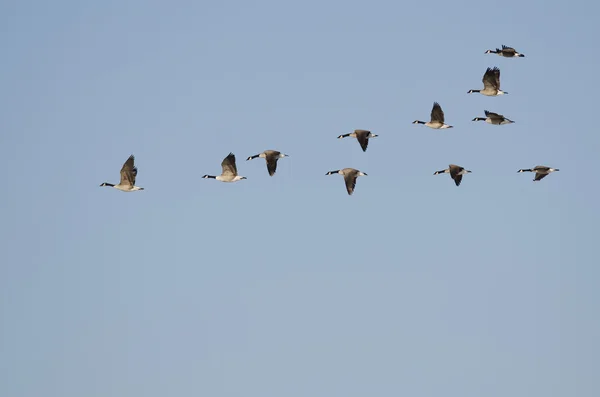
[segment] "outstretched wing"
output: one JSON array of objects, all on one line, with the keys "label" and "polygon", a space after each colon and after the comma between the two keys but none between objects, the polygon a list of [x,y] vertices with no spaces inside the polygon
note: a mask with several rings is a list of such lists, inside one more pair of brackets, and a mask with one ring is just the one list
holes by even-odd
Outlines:
[{"label": "outstretched wing", "polygon": [[493,69],[495,81],[495,88],[499,90],[500,88],[500,69],[496,67]]},{"label": "outstretched wing", "polygon": [[508,46],[502,45],[502,52],[503,52],[510,55],[514,55],[516,52],[517,51],[513,48]]},{"label": "outstretched wing", "polygon": [[485,110],[485,114],[487,118],[488,117],[492,119],[504,119],[504,116],[496,113]]},{"label": "outstretched wing", "polygon": [[277,165],[278,157],[274,156],[267,156],[266,159],[266,163],[269,175],[272,176],[275,174]]},{"label": "outstretched wing", "polygon": [[459,186],[462,180],[462,174],[459,173],[465,168],[456,165],[450,164],[452,165],[449,165],[450,174],[452,178],[455,182],[457,187],[458,186]]},{"label": "outstretched wing", "polygon": [[235,155],[231,153],[222,161],[221,165],[222,169],[222,174],[225,175],[231,175],[235,176],[237,175],[237,171]]},{"label": "outstretched wing", "polygon": [[456,186],[460,186],[462,179],[463,175],[461,174],[453,178],[455,182]]},{"label": "outstretched wing", "polygon": [[120,172],[120,185],[126,185],[133,186],[135,185],[135,181],[137,174],[137,169],[134,164],[134,155],[131,155],[126,161],[123,166]]},{"label": "outstretched wing", "polygon": [[355,130],[356,136],[357,139],[363,151],[366,151],[368,146],[369,139],[368,137],[370,133],[370,131],[366,130]]},{"label": "outstretched wing", "polygon": [[351,172],[344,175],[344,176],[346,188],[349,195],[353,195],[352,194],[355,188],[358,175],[358,172]]},{"label": "outstretched wing", "polygon": [[431,113],[431,120],[432,122],[437,121],[444,123],[444,113],[439,103],[435,102],[434,101],[433,107]]},{"label": "outstretched wing", "polygon": [[540,173],[536,172],[536,175],[534,181],[539,181],[548,175],[549,174],[544,173]]},{"label": "outstretched wing", "polygon": [[492,68],[487,68],[482,80],[483,83],[485,88],[499,89],[500,70],[496,67]]}]

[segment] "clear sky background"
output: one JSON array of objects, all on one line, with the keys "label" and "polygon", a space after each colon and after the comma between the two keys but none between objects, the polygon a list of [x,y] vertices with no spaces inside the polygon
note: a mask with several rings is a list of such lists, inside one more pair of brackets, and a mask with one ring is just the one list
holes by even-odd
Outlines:
[{"label": "clear sky background", "polygon": [[[0,167],[2,174],[0,217],[0,395],[5,397],[208,396],[280,397],[359,396],[530,397],[599,396],[600,344],[598,224],[600,220],[598,162],[600,138],[597,122],[599,7],[594,2],[522,1],[489,2],[305,1],[18,1],[0,2]],[[104,181],[118,183],[120,166],[134,153],[142,192],[128,193],[98,186]],[[201,179],[202,174],[219,174],[221,160],[231,151],[237,155],[239,173],[249,179],[233,184]],[[492,98],[466,92],[481,88],[484,69],[498,65],[506,96]],[[428,119],[434,101],[441,103],[452,130],[432,130],[411,121]],[[348,166],[364,171],[353,196],[347,196],[341,175],[325,176],[326,172]],[[264,160],[244,161],[267,148],[287,153],[274,177],[268,176]],[[355,129],[369,129],[379,135],[364,154],[355,139],[335,139]],[[452,162],[472,170],[458,189],[448,175],[432,176]],[[517,123],[500,127],[470,120],[487,110],[502,113]],[[561,170],[536,183],[516,170],[544,164]],[[509,60],[483,53],[506,43],[527,57]]]}]

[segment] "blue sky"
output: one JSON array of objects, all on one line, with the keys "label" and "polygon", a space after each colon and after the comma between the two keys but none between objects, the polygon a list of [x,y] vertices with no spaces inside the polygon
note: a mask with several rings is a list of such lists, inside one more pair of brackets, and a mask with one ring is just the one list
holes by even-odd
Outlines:
[{"label": "blue sky", "polygon": [[[384,396],[393,395],[463,397],[597,396],[600,350],[598,226],[600,220],[597,166],[600,138],[594,123],[598,69],[596,5],[582,2],[425,2],[408,4],[378,1],[280,2],[106,1],[8,1],[0,3],[2,61],[0,65],[0,164],[3,174],[0,234],[0,396],[183,396]],[[118,183],[120,166],[133,152],[139,170],[137,184],[147,190],[128,194],[99,186],[103,181]],[[486,67],[499,66],[505,97],[490,98],[466,92],[479,87]],[[220,162],[230,152],[236,153],[239,173],[249,178],[233,185],[200,178],[220,173]],[[440,102],[453,129],[437,131],[410,122],[428,119],[433,101]],[[351,166],[369,174],[359,179],[353,196],[347,196],[341,175],[325,176],[325,172]],[[266,149],[277,149],[291,156],[280,161],[276,175],[269,178],[263,159],[244,160]],[[355,140],[335,138],[356,129],[368,129],[379,135],[364,154]],[[499,127],[470,121],[487,109],[504,114],[517,123]],[[452,162],[472,170],[458,189],[448,175],[432,176]],[[540,182],[516,170],[540,164],[561,169]],[[483,53],[506,43],[527,57],[509,60]]]}]

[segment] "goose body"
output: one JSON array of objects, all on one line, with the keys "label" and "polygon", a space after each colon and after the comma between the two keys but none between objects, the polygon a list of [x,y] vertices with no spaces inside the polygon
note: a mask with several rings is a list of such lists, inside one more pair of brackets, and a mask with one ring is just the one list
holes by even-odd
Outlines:
[{"label": "goose body", "polygon": [[508,46],[502,45],[502,49],[488,50],[484,53],[487,54],[496,54],[503,57],[512,58],[521,57],[525,57],[525,55],[517,52],[514,48]]},{"label": "goose body", "polygon": [[533,181],[539,181],[551,173],[556,171],[560,171],[557,169],[545,166],[538,166],[540,165],[536,166],[532,169],[521,169],[517,172],[519,173],[526,172],[534,172],[536,173],[535,177]]},{"label": "goose body", "polygon": [[288,155],[274,150],[265,150],[265,151],[256,155],[248,157],[246,161],[251,160],[257,158],[263,158],[266,160],[266,164],[269,175],[272,176],[275,174],[277,167],[277,163],[280,158],[288,157]]},{"label": "goose body", "polygon": [[132,154],[124,163],[120,172],[120,181],[117,185],[106,182],[103,183],[99,186],[104,187],[102,186],[112,187],[124,192],[129,192],[141,190],[145,189],[141,187],[135,186],[135,181],[137,174],[137,169],[134,164],[134,155]]},{"label": "goose body", "polygon": [[471,173],[471,171],[467,170],[460,166],[452,164],[450,164],[448,169],[437,171],[433,174],[436,175],[445,173],[449,173],[451,177],[454,181],[456,185],[456,186],[460,186],[462,179],[463,175],[466,175],[467,173]]},{"label": "goose body", "polygon": [[501,125],[513,123],[515,122],[511,120],[503,116],[503,115],[486,110],[484,111],[486,116],[487,117],[476,117],[471,121],[484,121],[487,123],[494,125]]},{"label": "goose body", "polygon": [[358,176],[367,176],[367,174],[356,169],[352,168],[344,168],[344,169],[326,172],[328,173],[325,175],[339,174],[343,176],[345,181],[345,185],[347,190],[348,195],[352,195],[354,191],[356,183]]},{"label": "goose body", "polygon": [[488,67],[482,79],[483,85],[484,83],[484,88],[480,90],[469,90],[468,93],[479,93],[486,96],[495,96],[507,94],[509,93],[500,89],[500,69],[496,67],[492,68]]},{"label": "goose body", "polygon": [[222,170],[222,174],[217,176],[205,175],[204,174],[203,178],[210,178],[215,179],[222,182],[236,182],[247,178],[243,176],[239,176],[237,171],[235,155],[231,153],[226,157],[225,157],[221,164]]},{"label": "goose body", "polygon": [[438,102],[434,102],[431,112],[430,121],[426,122],[418,120],[414,120],[413,124],[422,124],[428,127],[435,129],[439,129],[454,128],[452,126],[445,124],[445,119],[444,112]]},{"label": "goose body", "polygon": [[373,134],[368,130],[364,130],[358,129],[351,133],[339,135],[338,139],[349,137],[356,138],[360,145],[364,153],[367,150],[369,139],[377,137],[378,135]]}]

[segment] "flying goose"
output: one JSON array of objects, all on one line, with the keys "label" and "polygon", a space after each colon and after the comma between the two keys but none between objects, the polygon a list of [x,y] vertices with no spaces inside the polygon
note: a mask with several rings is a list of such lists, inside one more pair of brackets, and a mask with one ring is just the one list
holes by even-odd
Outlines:
[{"label": "flying goose", "polygon": [[345,169],[330,171],[325,175],[339,174],[344,176],[345,183],[348,195],[352,195],[355,188],[356,183],[358,176],[367,176],[367,174],[356,169],[350,168],[343,168]]},{"label": "flying goose", "polygon": [[222,174],[217,176],[205,175],[204,174],[203,178],[210,178],[215,179],[219,181],[226,182],[236,182],[247,178],[243,176],[239,176],[237,170],[235,156],[232,152],[227,157],[225,157],[221,164],[222,170]]},{"label": "flying goose", "polygon": [[545,166],[538,166],[540,165],[536,166],[532,169],[521,169],[517,172],[519,173],[524,172],[534,172],[536,173],[535,177],[533,181],[539,181],[551,173],[557,171],[559,171],[559,169],[552,168]]},{"label": "flying goose", "polygon": [[270,176],[274,175],[276,171],[278,159],[281,158],[288,157],[288,155],[274,150],[266,150],[259,154],[252,156],[248,157],[246,161],[251,160],[255,158],[265,158],[268,172]]},{"label": "flying goose", "polygon": [[113,187],[121,191],[128,192],[141,190],[145,189],[141,187],[135,186],[135,181],[137,173],[137,169],[134,164],[134,155],[132,154],[126,161],[123,165],[120,174],[120,180],[119,184],[115,185],[110,183],[105,182],[100,185],[101,187],[104,186]]},{"label": "flying goose", "polygon": [[468,93],[480,93],[487,96],[494,96],[508,94],[507,92],[500,90],[500,71],[498,67],[490,68],[488,67],[482,79],[484,86],[483,90],[469,90]]},{"label": "flying goose", "polygon": [[460,166],[452,164],[450,164],[448,169],[437,171],[433,174],[436,175],[446,173],[450,173],[451,178],[453,179],[457,187],[461,184],[461,183],[463,175],[466,175],[467,173],[471,173],[471,171],[467,170]]},{"label": "flying goose", "polygon": [[379,135],[372,134],[371,131],[358,129],[353,131],[354,132],[346,134],[340,135],[339,134],[338,139],[343,139],[341,138],[349,137],[356,138],[358,141],[364,153],[367,149],[367,147],[369,142],[369,138],[374,138],[378,136]]},{"label": "flying goose", "polygon": [[484,111],[486,116],[485,118],[481,117],[476,117],[471,121],[484,121],[487,123],[494,125],[500,125],[513,123],[515,122],[511,120],[503,116],[503,115],[486,110]]},{"label": "flying goose", "polygon": [[444,113],[438,102],[434,102],[433,107],[431,111],[430,121],[427,122],[416,120],[412,124],[423,124],[428,127],[435,129],[454,128],[452,126],[445,124],[445,120]]},{"label": "flying goose", "polygon": [[523,54],[518,53],[514,48],[503,45],[502,44],[502,49],[495,48],[497,49],[495,50],[488,50],[484,53],[487,54],[497,54],[497,55],[509,58],[518,57],[525,57],[525,55]]}]

